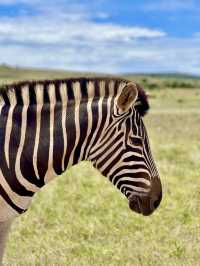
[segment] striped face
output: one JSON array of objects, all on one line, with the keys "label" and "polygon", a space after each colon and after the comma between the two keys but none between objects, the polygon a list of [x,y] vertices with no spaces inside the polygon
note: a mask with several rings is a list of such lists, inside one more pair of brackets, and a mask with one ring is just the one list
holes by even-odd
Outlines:
[{"label": "striped face", "polygon": [[91,151],[90,157],[94,165],[103,175],[108,177],[111,182],[129,199],[129,207],[136,212],[145,215],[151,214],[161,201],[162,195],[161,183],[159,177],[151,152],[147,132],[144,125],[141,114],[138,110],[138,104],[139,106],[137,87],[134,85],[130,84],[124,88],[119,97],[115,102],[113,110],[113,120],[105,132],[100,141]]}]

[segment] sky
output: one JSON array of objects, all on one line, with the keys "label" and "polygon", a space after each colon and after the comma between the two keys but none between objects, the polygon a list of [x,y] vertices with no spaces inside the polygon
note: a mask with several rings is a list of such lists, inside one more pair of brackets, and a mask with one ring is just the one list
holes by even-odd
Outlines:
[{"label": "sky", "polygon": [[200,2],[196,0],[125,0],[121,1],[115,0],[47,0],[0,0],[0,64],[6,64],[14,66],[70,70],[71,71],[85,71],[107,73],[184,73],[200,75]]}]

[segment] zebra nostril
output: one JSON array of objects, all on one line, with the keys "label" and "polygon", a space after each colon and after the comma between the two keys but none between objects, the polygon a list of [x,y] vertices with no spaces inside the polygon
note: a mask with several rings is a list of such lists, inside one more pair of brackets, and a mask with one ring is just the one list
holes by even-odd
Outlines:
[{"label": "zebra nostril", "polygon": [[156,200],[154,200],[153,204],[155,210],[159,205],[161,201],[162,197],[162,193],[161,192]]},{"label": "zebra nostril", "polygon": [[153,205],[154,205],[155,210],[158,206],[159,206],[160,202],[159,200],[156,200]]}]

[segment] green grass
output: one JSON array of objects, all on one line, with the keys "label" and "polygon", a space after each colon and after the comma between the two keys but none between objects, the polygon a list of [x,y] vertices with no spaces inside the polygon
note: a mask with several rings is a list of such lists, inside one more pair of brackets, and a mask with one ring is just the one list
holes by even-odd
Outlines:
[{"label": "green grass", "polygon": [[[199,265],[200,257],[200,97],[199,80],[183,79],[183,83],[191,82],[194,87],[182,88],[170,87],[170,82],[176,78],[161,78],[153,76],[135,76],[130,79],[134,79],[141,83],[145,83],[149,93],[152,107],[145,120],[152,146],[153,153],[159,169],[163,185],[164,195],[162,203],[158,210],[151,217],[144,217],[134,213],[129,210],[127,201],[116,188],[97,172],[89,163],[85,162],[70,169],[63,176],[59,177],[44,188],[36,195],[28,212],[14,221],[9,239],[5,256],[5,265],[53,265],[96,266],[153,265],[168,266],[179,265],[192,266]],[[14,80],[34,78],[59,77],[68,76],[72,74],[50,72],[14,70],[9,69],[6,78],[1,74],[2,82]],[[155,88],[148,84],[156,84]]]}]

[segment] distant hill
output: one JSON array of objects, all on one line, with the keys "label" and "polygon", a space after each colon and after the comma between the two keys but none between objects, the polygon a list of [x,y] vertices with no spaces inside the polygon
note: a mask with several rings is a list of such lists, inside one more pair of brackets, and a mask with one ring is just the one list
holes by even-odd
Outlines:
[{"label": "distant hill", "polygon": [[189,74],[185,73],[147,73],[149,74],[145,73],[140,73],[136,74],[129,73],[125,74],[127,77],[130,76],[138,75],[139,76],[145,76],[161,78],[167,78],[184,79],[200,79],[200,76],[196,75]]},{"label": "distant hill", "polygon": [[70,71],[58,70],[51,70],[28,68],[15,67],[11,67],[6,65],[0,65],[0,82],[1,84],[24,80],[46,79],[58,79],[70,77],[83,76],[88,76],[95,75],[95,73],[74,72]]},{"label": "distant hill", "polygon": [[[61,70],[38,69],[30,68],[13,67],[3,64],[5,65],[0,65],[0,84],[5,84],[23,80],[50,79],[61,79],[71,77],[78,77],[82,76],[86,77],[95,76],[115,76],[113,75],[103,74],[99,73],[83,72],[77,72]],[[177,73],[173,74],[174,73],[170,73],[162,74],[164,73],[150,74],[137,74],[133,73],[133,74],[127,73],[129,74],[114,75],[131,80],[135,80],[143,86],[148,89],[169,88],[200,88],[200,77],[195,76],[191,75]]]}]

